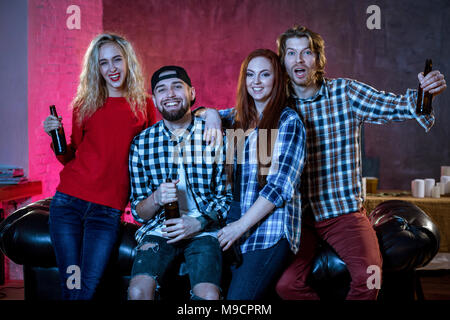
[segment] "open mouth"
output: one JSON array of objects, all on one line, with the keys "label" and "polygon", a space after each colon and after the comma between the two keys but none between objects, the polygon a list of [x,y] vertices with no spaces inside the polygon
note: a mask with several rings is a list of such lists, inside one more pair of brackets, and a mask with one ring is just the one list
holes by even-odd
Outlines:
[{"label": "open mouth", "polygon": [[113,82],[115,82],[119,81],[120,77],[120,73],[113,73],[115,74],[110,74],[109,77]]},{"label": "open mouth", "polygon": [[253,87],[252,90],[256,93],[261,93],[262,92],[264,88],[262,87]]},{"label": "open mouth", "polygon": [[175,108],[177,108],[179,105],[181,101],[179,100],[169,100],[171,101],[167,101],[163,103],[164,107],[168,109]]},{"label": "open mouth", "polygon": [[296,68],[294,69],[294,73],[298,78],[302,78],[305,77],[306,73],[306,69],[302,68]]}]

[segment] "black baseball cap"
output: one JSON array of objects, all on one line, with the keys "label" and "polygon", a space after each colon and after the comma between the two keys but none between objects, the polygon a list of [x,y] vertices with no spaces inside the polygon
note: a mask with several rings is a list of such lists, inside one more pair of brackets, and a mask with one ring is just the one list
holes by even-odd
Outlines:
[{"label": "black baseball cap", "polygon": [[[192,87],[190,78],[184,68],[178,66],[174,66],[170,65],[171,66],[166,66],[162,67],[155,72],[152,76],[151,80],[151,84],[152,92],[153,92],[158,82],[162,80],[173,78],[177,78],[183,81],[191,87]],[[165,74],[161,76],[161,74],[165,73],[166,72],[170,72],[166,74]]]}]

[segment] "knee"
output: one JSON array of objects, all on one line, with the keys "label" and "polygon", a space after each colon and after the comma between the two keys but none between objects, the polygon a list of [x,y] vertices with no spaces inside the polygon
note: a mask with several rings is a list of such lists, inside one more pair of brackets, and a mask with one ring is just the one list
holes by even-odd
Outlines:
[{"label": "knee", "polygon": [[277,281],[275,289],[277,294],[283,299],[287,299],[289,296],[290,292],[291,292],[294,290],[292,280],[287,277],[283,276]]},{"label": "knee", "polygon": [[297,277],[292,274],[286,271],[278,281],[275,287],[276,292],[281,299],[286,300],[315,300],[319,299],[317,294],[307,283],[305,277]]},{"label": "knee", "polygon": [[284,299],[287,283],[282,279],[280,279],[276,284],[276,285],[275,289],[277,294],[283,299]]},{"label": "knee", "polygon": [[291,292],[297,287],[301,286],[301,283],[299,283],[298,279],[291,269],[286,269],[283,273],[279,279],[276,284],[275,289],[278,295],[283,298]]},{"label": "knee", "polygon": [[220,296],[219,292],[218,291],[210,290],[211,291],[206,291],[201,294],[196,295],[203,299],[208,300],[219,300]]},{"label": "knee", "polygon": [[154,279],[148,276],[143,277],[137,276],[132,279],[128,288],[128,300],[154,300],[155,283]]},{"label": "knee", "polygon": [[376,281],[376,283],[381,282],[382,276],[382,265],[375,263],[367,266],[362,266],[359,268],[353,268],[350,273],[351,274],[352,282],[354,286],[366,286],[370,282]]},{"label": "knee", "polygon": [[220,296],[220,292],[218,287],[213,284],[207,283],[200,283],[202,284],[197,284],[193,289],[193,294],[196,296],[206,300],[219,300]]},{"label": "knee", "polygon": [[131,300],[150,300],[150,295],[148,291],[143,288],[139,286],[129,286],[128,291],[128,299]]}]

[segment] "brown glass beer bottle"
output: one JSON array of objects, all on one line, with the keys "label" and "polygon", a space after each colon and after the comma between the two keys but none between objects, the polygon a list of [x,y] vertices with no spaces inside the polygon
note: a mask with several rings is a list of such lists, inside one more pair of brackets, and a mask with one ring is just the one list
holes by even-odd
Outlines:
[{"label": "brown glass beer bottle", "polygon": [[[428,115],[431,113],[432,109],[432,94],[428,92],[423,93],[423,90],[419,84],[416,110],[416,114],[421,115]],[[425,64],[424,75],[425,77],[432,69],[432,61],[431,59],[427,59]]]},{"label": "brown glass beer bottle", "polygon": [[[53,130],[50,132],[52,139],[54,151],[56,155],[62,155],[66,153],[67,146],[66,141],[64,130],[62,124],[61,124],[60,128]],[[50,109],[50,114],[58,118],[58,117],[55,106],[51,104]]]},{"label": "brown glass beer bottle", "polygon": [[[168,203],[164,205],[165,216],[166,220],[167,220],[175,218],[180,218],[179,208],[178,203],[178,201],[173,201],[175,202]],[[168,178],[167,177],[166,182],[172,182],[170,178]]]}]

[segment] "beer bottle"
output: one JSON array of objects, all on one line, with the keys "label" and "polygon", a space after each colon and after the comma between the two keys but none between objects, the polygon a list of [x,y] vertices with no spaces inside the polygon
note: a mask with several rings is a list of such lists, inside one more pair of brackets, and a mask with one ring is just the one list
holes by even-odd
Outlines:
[{"label": "beer bottle", "polygon": [[[61,123],[60,128],[53,130],[50,132],[52,139],[54,151],[56,155],[62,155],[66,153],[67,146],[66,141],[64,130]],[[50,109],[50,114],[58,118],[58,117],[55,106],[51,104]]]},{"label": "beer bottle", "polygon": [[[431,113],[432,107],[431,102],[432,104],[432,94],[428,92],[424,93],[423,90],[419,84],[416,110],[416,114],[421,115],[428,115]],[[432,69],[432,61],[431,59],[427,59],[425,64],[424,75],[425,77]]]},{"label": "beer bottle", "polygon": [[[230,265],[228,266],[233,265],[233,266],[238,267],[241,265],[242,261],[242,255],[239,244],[238,242],[234,242],[229,249],[223,252],[223,257],[225,264]],[[223,218],[219,213],[218,216],[218,220],[220,228],[225,228],[226,224]]]},{"label": "beer bottle", "polygon": [[[164,205],[165,216],[166,220],[172,219],[175,218],[180,218],[179,208],[178,204],[178,200],[174,202],[168,203]],[[166,182],[172,182],[170,178],[168,178],[167,177]]]}]

